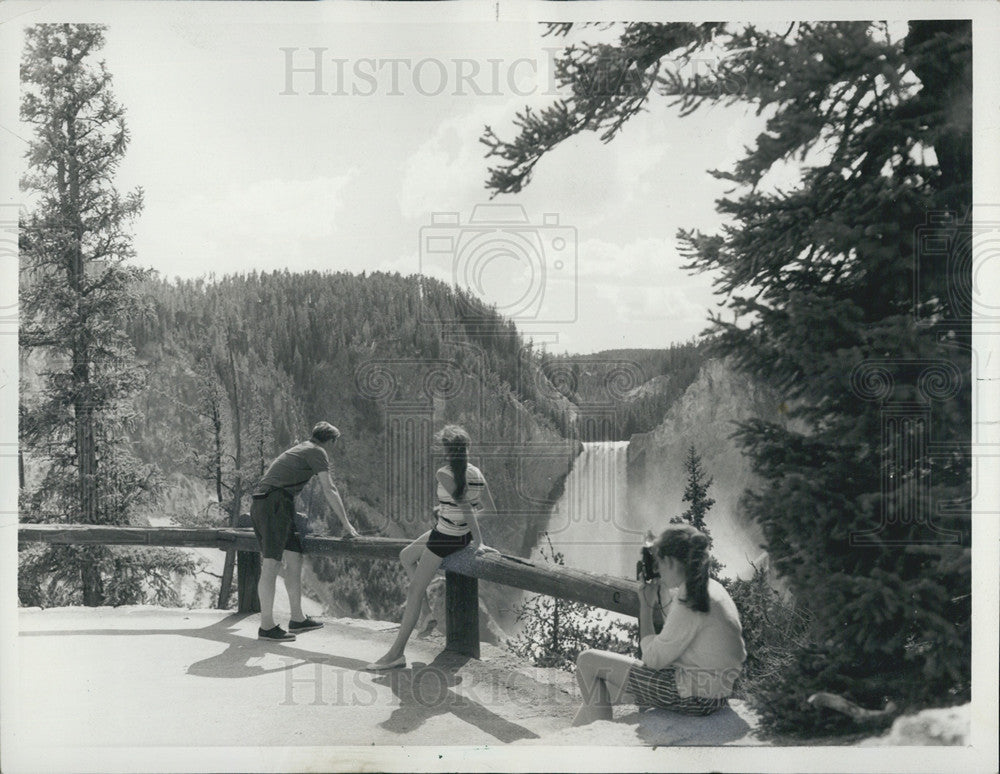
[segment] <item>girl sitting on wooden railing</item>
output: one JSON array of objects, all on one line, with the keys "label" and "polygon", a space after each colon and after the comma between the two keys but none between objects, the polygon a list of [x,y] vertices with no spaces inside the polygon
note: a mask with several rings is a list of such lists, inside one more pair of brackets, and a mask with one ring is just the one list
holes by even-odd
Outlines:
[{"label": "girl sitting on wooden railing", "polygon": [[448,425],[441,432],[440,439],[448,458],[448,465],[439,469],[436,474],[438,506],[435,510],[437,522],[434,528],[422,535],[401,551],[400,559],[411,581],[399,632],[390,650],[378,660],[367,665],[366,670],[377,671],[406,667],[405,648],[423,607],[427,607],[426,590],[445,557],[474,543],[478,554],[497,551],[484,545],[477,518],[485,500],[494,513],[495,507],[484,476],[479,469],[468,462],[471,441],[465,430],[457,425]]}]

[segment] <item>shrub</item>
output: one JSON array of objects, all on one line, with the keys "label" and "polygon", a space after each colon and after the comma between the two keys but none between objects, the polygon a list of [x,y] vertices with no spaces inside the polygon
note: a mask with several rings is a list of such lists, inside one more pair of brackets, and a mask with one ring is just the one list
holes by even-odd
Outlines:
[{"label": "shrub", "polygon": [[774,684],[792,664],[796,650],[804,644],[809,621],[808,614],[791,600],[787,599],[770,585],[766,568],[754,566],[754,575],[748,580],[726,578],[721,581],[739,610],[747,652],[747,656],[742,673],[735,686],[735,697],[747,700],[752,705],[757,706],[756,696]]},{"label": "shrub", "polygon": [[[524,625],[516,636],[505,641],[506,646],[513,654],[530,661],[534,666],[559,668],[570,672],[574,671],[577,656],[584,650],[593,648],[631,655],[635,655],[638,636],[638,623],[625,623],[606,612],[585,604],[536,594],[517,608],[516,622]],[[554,550],[547,534],[546,543],[540,550],[542,558],[553,564],[564,565],[563,553]]]}]

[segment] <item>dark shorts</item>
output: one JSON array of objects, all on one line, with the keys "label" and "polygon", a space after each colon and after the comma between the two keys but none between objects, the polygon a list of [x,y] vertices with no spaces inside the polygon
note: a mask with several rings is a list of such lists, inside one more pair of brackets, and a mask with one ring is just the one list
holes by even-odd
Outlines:
[{"label": "dark shorts", "polygon": [[431,552],[442,558],[456,552],[469,545],[472,539],[471,533],[466,533],[463,535],[455,536],[442,533],[435,529],[432,529],[428,538],[427,547]]},{"label": "dark shorts", "polygon": [[265,497],[252,499],[250,514],[255,534],[261,547],[262,557],[280,561],[285,550],[303,553],[303,547],[296,529],[294,520],[295,512],[294,498],[289,496],[281,490],[273,490]]},{"label": "dark shorts", "polygon": [[658,707],[689,715],[708,715],[728,705],[727,698],[681,697],[677,690],[675,671],[673,667],[658,670],[639,664],[630,668],[624,689],[634,696],[638,705]]}]

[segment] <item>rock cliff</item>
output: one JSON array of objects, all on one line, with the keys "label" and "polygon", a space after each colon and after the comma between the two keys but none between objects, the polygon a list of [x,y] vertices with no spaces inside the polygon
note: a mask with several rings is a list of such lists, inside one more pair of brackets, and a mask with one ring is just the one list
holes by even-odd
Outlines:
[{"label": "rock cliff", "polygon": [[706,362],[695,381],[669,410],[660,425],[650,432],[632,436],[628,453],[628,505],[631,514],[655,531],[663,528],[671,517],[680,515],[687,507],[682,501],[686,478],[684,458],[691,443],[701,457],[704,470],[714,481],[707,494],[716,501],[707,518],[707,524],[714,541],[713,554],[724,564],[723,575],[745,577],[752,573],[751,563],[766,562],[760,529],[742,514],[739,501],[744,490],[755,482],[749,463],[731,438],[737,422],[755,417],[773,421],[783,421],[782,399],[770,389],[735,371],[727,361],[714,359]]}]

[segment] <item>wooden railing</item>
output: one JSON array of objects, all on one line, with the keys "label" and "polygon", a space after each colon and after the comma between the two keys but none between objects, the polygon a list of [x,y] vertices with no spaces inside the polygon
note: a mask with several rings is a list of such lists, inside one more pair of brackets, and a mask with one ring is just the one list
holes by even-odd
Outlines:
[{"label": "wooden railing", "polygon": [[[477,555],[470,550],[463,550],[446,558],[442,564],[446,579],[446,628],[448,649],[479,658],[478,578],[520,589],[583,603],[610,611],[638,617],[639,605],[635,583],[621,578],[593,574],[557,565],[539,564],[514,556],[489,553]],[[237,550],[238,604],[240,612],[259,612],[256,587],[260,571],[259,543],[250,528],[123,527],[73,524],[20,524],[18,536],[19,543],[37,542],[80,545],[88,544],[233,549]],[[312,555],[395,560],[409,540],[368,537],[350,539],[308,536],[302,539],[306,553]]]}]

